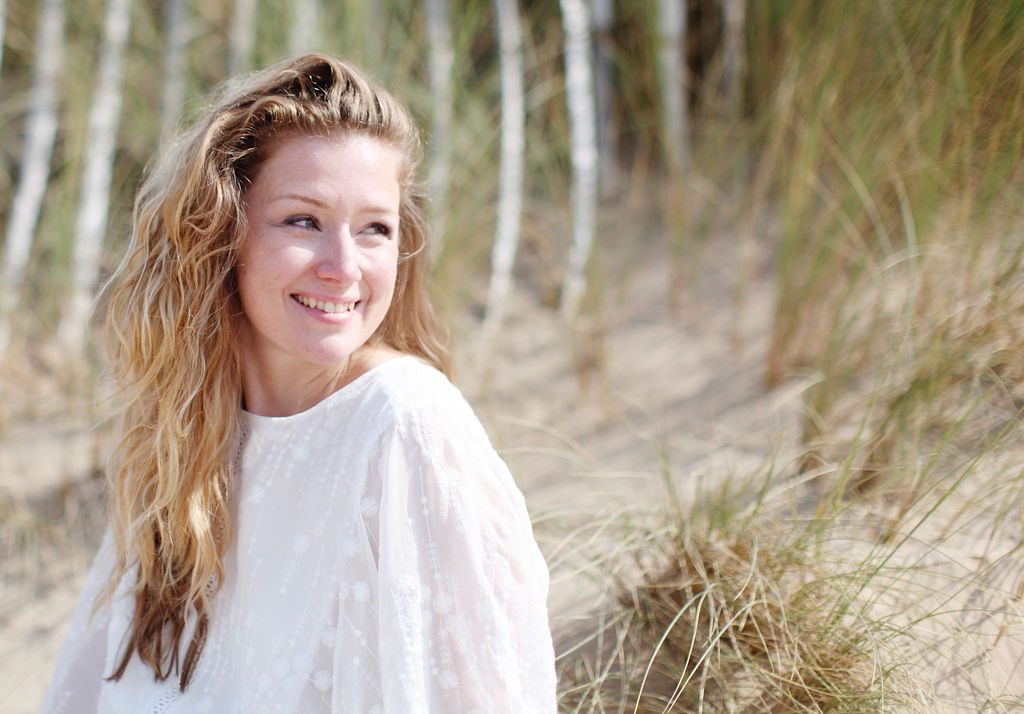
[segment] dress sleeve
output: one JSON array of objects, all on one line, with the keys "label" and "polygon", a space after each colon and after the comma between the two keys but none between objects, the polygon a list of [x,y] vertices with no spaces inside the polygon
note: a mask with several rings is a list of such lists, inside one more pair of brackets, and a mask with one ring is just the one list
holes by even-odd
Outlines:
[{"label": "dress sleeve", "polygon": [[398,420],[393,434],[385,436],[378,466],[382,485],[379,528],[378,635],[384,711],[424,712],[551,713],[556,710],[554,656],[546,609],[549,572],[534,539],[523,497],[468,406],[450,413],[422,414]]},{"label": "dress sleeve", "polygon": [[89,571],[72,617],[72,621],[56,663],[53,676],[41,709],[42,714],[59,714],[97,711],[98,700],[105,673],[110,607],[105,605],[94,612],[97,598],[107,585],[114,566],[114,553],[112,531],[108,528],[96,557]]}]

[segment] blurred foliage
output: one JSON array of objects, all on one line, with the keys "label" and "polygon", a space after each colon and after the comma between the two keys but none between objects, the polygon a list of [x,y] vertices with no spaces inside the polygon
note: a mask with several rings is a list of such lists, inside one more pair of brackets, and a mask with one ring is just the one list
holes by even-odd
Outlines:
[{"label": "blurred foliage", "polygon": [[[437,273],[440,303],[458,311],[475,304],[486,281],[496,199],[499,116],[498,55],[492,4],[486,0],[468,0],[451,4],[456,103],[450,217]],[[524,26],[527,99],[527,201],[524,219],[524,262],[543,271],[523,277],[544,296],[560,281],[568,231],[569,143],[563,88],[563,35],[557,1],[526,3],[521,9]],[[32,319],[20,324],[32,337],[43,338],[52,333],[67,283],[88,112],[102,38],[103,0],[82,0],[67,8],[58,141],[44,211],[33,250],[26,299],[33,307]],[[413,108],[422,121],[429,142],[430,96],[426,73],[428,47],[422,6],[417,3],[322,2],[319,26],[310,29],[308,47],[337,54],[365,68]],[[132,28],[126,57],[124,110],[118,138],[106,256],[106,267],[112,266],[126,234],[132,196],[145,164],[159,148],[164,30],[163,5],[155,0],[135,1],[132,10]],[[627,168],[626,181],[646,182],[658,163],[657,19],[654,2],[621,3],[608,42],[614,58],[619,160]],[[35,52],[36,2],[18,2],[8,10],[5,56],[0,84],[0,143],[2,147],[0,222],[5,225],[18,172],[19,150]],[[206,94],[225,77],[233,2],[221,0],[190,4],[187,91],[182,121],[202,113]],[[259,2],[252,66],[262,66],[285,57],[291,19],[290,4],[274,0]],[[691,93],[697,97],[703,75],[718,48],[719,8],[712,0],[691,1]]]},{"label": "blurred foliage", "polygon": [[[674,306],[699,272],[706,234],[722,230],[742,233],[758,255],[769,255],[778,287],[773,338],[764,371],[769,385],[803,368],[820,371],[823,380],[812,396],[806,439],[814,441],[845,386],[862,377],[878,355],[940,333],[957,300],[943,304],[936,296],[994,300],[996,315],[978,335],[978,350],[1012,341],[1011,313],[1004,303],[1020,283],[1021,156],[1024,145],[1024,8],[1012,1],[780,0],[747,3],[745,76],[740,111],[730,113],[720,100],[723,16],[718,0],[689,0],[687,54],[694,167],[685,182],[662,182],[657,55],[659,32],[656,2],[617,3],[614,25],[601,41],[612,56],[616,95],[612,110],[619,184],[604,195],[595,266],[630,221],[608,216],[630,210],[639,219],[633,254],[638,264],[662,234],[678,276],[667,299]],[[492,4],[486,0],[452,2],[455,102],[449,218],[434,278],[436,301],[449,318],[479,309],[487,277],[496,201],[499,135],[498,55]],[[522,4],[527,102],[526,196],[518,281],[544,304],[553,304],[561,280],[570,229],[568,122],[564,99],[563,37],[558,2],[547,0]],[[25,344],[49,342],[66,292],[88,112],[102,33],[103,0],[80,0],[68,9],[58,139],[24,295],[31,314],[19,318]],[[321,5],[321,19],[309,32],[309,47],[336,53],[364,67],[413,107],[430,141],[425,20],[419,3],[349,1]],[[164,33],[162,3],[136,0],[126,63],[124,113],[119,130],[105,265],[111,267],[128,230],[131,200],[144,166],[160,145],[160,107]],[[0,223],[5,225],[15,182],[35,48],[36,3],[27,1],[9,7],[0,89]],[[203,111],[206,95],[225,76],[232,2],[190,3],[186,121]],[[254,66],[282,59],[290,30],[291,6],[279,0],[258,3]],[[865,285],[878,299],[880,281],[914,291],[897,309],[866,300]],[[737,269],[749,280],[756,268],[741,258]],[[940,262],[953,272],[935,273]]]},{"label": "blurred foliage", "polygon": [[[776,316],[765,376],[770,385],[796,370],[814,370],[820,382],[809,392],[804,441],[812,447],[804,466],[841,461],[864,472],[855,482],[862,485],[889,471],[895,478],[949,439],[948,425],[961,423],[955,406],[984,403],[1010,421],[1017,418],[1021,397],[1024,275],[1022,264],[1024,98],[1024,12],[1018,3],[946,0],[929,4],[883,1],[868,3],[754,3],[751,27],[773,30],[751,32],[751,52],[769,61],[753,64],[750,86],[753,113],[761,118],[759,180],[777,211]],[[842,425],[854,430],[853,437],[836,438]],[[870,404],[855,395],[870,392]]]}]

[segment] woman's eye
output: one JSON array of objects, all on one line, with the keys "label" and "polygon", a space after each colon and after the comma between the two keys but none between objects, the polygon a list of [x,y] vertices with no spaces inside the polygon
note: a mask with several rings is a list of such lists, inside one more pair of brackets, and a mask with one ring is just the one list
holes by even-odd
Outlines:
[{"label": "woman's eye", "polygon": [[385,237],[391,236],[392,230],[390,226],[382,223],[373,223],[368,226],[365,231],[373,235],[379,235]]},{"label": "woman's eye", "polygon": [[287,225],[313,230],[317,229],[319,226],[315,218],[307,215],[292,216],[283,222]]}]

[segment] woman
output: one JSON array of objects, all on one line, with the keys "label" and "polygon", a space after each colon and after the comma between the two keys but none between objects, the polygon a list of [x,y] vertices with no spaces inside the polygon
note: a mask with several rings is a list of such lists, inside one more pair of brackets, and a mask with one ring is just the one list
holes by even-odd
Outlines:
[{"label": "woman", "polygon": [[446,378],[448,363],[424,289],[424,199],[414,174],[421,149],[416,128],[406,109],[349,65],[313,54],[269,69],[227,90],[210,113],[156,164],[137,196],[131,245],[108,287],[108,329],[122,405],[123,436],[111,465],[112,525],[86,583],[44,707],[44,712],[549,712],[555,709],[553,652],[546,617],[547,570],[533,538],[523,499],[466,402]]}]

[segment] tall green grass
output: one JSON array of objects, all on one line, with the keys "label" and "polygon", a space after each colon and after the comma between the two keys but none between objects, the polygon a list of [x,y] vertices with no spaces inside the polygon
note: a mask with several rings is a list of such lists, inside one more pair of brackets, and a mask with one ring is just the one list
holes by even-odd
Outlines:
[{"label": "tall green grass", "polygon": [[[977,275],[983,254],[1003,249],[1006,269],[1017,271],[1024,124],[1019,120],[1024,104],[1024,12],[1016,3],[948,0],[926,4],[893,2],[753,3],[750,46],[754,55],[772,59],[755,67],[751,85],[758,110],[764,112],[763,141],[771,150],[760,166],[777,196],[781,233],[777,259],[778,304],[773,346],[766,372],[769,382],[778,381],[792,366],[826,366],[829,378],[848,375],[859,352],[835,341],[857,343],[878,332],[864,318],[855,324],[848,310],[858,286],[901,262],[917,266],[933,252],[952,249],[962,257],[963,269],[940,293],[962,290],[964,275]],[[923,297],[926,312],[936,286]]]}]

